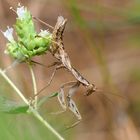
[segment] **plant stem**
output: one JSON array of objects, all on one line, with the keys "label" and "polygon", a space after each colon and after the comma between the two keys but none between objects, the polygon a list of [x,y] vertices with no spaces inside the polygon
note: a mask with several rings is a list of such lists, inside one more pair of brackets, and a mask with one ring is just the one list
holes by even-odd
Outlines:
[{"label": "plant stem", "polygon": [[37,92],[37,86],[35,76],[32,65],[30,64],[29,63],[29,67],[32,79],[33,86],[34,100],[34,107],[37,111],[37,107],[38,97],[36,96]]},{"label": "plant stem", "polygon": [[16,86],[9,78],[3,71],[3,70],[0,69],[0,74],[11,86],[17,93],[26,104],[30,106],[29,107],[34,116],[41,122],[43,122],[41,123],[45,125],[44,126],[48,128],[59,140],[64,140],[64,138],[50,125],[47,121],[43,119],[41,115],[31,106],[30,105],[29,101],[25,98],[23,94]]}]

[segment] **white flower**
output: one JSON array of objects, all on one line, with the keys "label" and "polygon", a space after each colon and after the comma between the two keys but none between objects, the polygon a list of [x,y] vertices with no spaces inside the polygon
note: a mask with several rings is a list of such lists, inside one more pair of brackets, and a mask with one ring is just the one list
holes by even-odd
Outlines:
[{"label": "white flower", "polygon": [[41,28],[41,31],[38,35],[42,37],[45,37],[49,35],[51,33],[47,30],[42,30]]},{"label": "white flower", "polygon": [[4,50],[5,55],[6,54],[8,54],[10,53],[6,50]]},{"label": "white flower", "polygon": [[18,18],[22,20],[23,19],[24,19],[27,11],[26,11],[25,7],[20,5],[20,4],[17,5],[20,7],[18,7],[16,12],[18,16]]},{"label": "white flower", "polygon": [[9,28],[7,25],[7,29],[8,28],[5,32],[1,31],[6,38],[11,42],[14,41],[13,34],[13,28]]}]

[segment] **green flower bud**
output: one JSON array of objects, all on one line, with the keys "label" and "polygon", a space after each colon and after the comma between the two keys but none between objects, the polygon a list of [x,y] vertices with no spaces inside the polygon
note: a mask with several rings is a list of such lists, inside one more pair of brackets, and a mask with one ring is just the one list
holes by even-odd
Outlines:
[{"label": "green flower bud", "polygon": [[48,50],[51,44],[52,40],[52,35],[46,30],[40,30],[42,31],[38,34],[36,33],[32,17],[29,11],[23,6],[21,8],[21,6],[17,8],[17,14],[18,16],[16,20],[16,24],[14,25],[17,36],[17,41],[14,40],[13,35],[13,29],[11,28],[7,28],[9,29],[5,32],[3,32],[4,36],[11,42],[7,44],[7,47],[6,52],[13,57],[21,61],[25,61],[31,59],[33,56],[45,54]]},{"label": "green flower bud", "polygon": [[14,58],[20,60],[24,60],[25,59],[24,54],[20,51],[22,50],[18,48],[20,48],[18,44],[16,42],[14,43],[7,43],[7,50],[6,50],[8,53],[10,55]]}]

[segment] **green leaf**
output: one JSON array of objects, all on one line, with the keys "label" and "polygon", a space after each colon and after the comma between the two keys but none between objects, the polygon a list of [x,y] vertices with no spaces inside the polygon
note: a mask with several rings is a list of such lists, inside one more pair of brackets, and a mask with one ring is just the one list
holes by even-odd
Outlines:
[{"label": "green leaf", "polygon": [[24,113],[28,113],[27,112],[29,108],[29,106],[23,103],[19,103],[15,101],[7,99],[6,97],[0,96],[0,112],[12,114]]},{"label": "green leaf", "polygon": [[38,102],[38,108],[45,102],[49,99],[57,96],[58,95],[57,91],[56,93],[53,93],[40,99]]}]

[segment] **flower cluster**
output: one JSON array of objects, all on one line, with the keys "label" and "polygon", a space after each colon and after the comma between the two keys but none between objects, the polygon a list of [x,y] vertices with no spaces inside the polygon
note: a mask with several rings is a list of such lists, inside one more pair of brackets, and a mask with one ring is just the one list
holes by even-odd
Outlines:
[{"label": "flower cluster", "polygon": [[[4,32],[2,32],[4,36],[8,39],[9,43],[7,43],[7,48],[5,52],[15,58],[21,61],[30,60],[33,56],[40,55],[44,54],[49,48],[51,44],[52,40],[52,36],[50,32],[46,30],[41,30],[40,34],[36,32],[35,29],[32,17],[29,11],[23,6],[19,6],[16,11],[17,15],[16,23],[13,30],[13,28],[8,27],[8,29]],[[14,39],[13,34],[15,28],[15,32],[16,30],[17,40]]]}]

